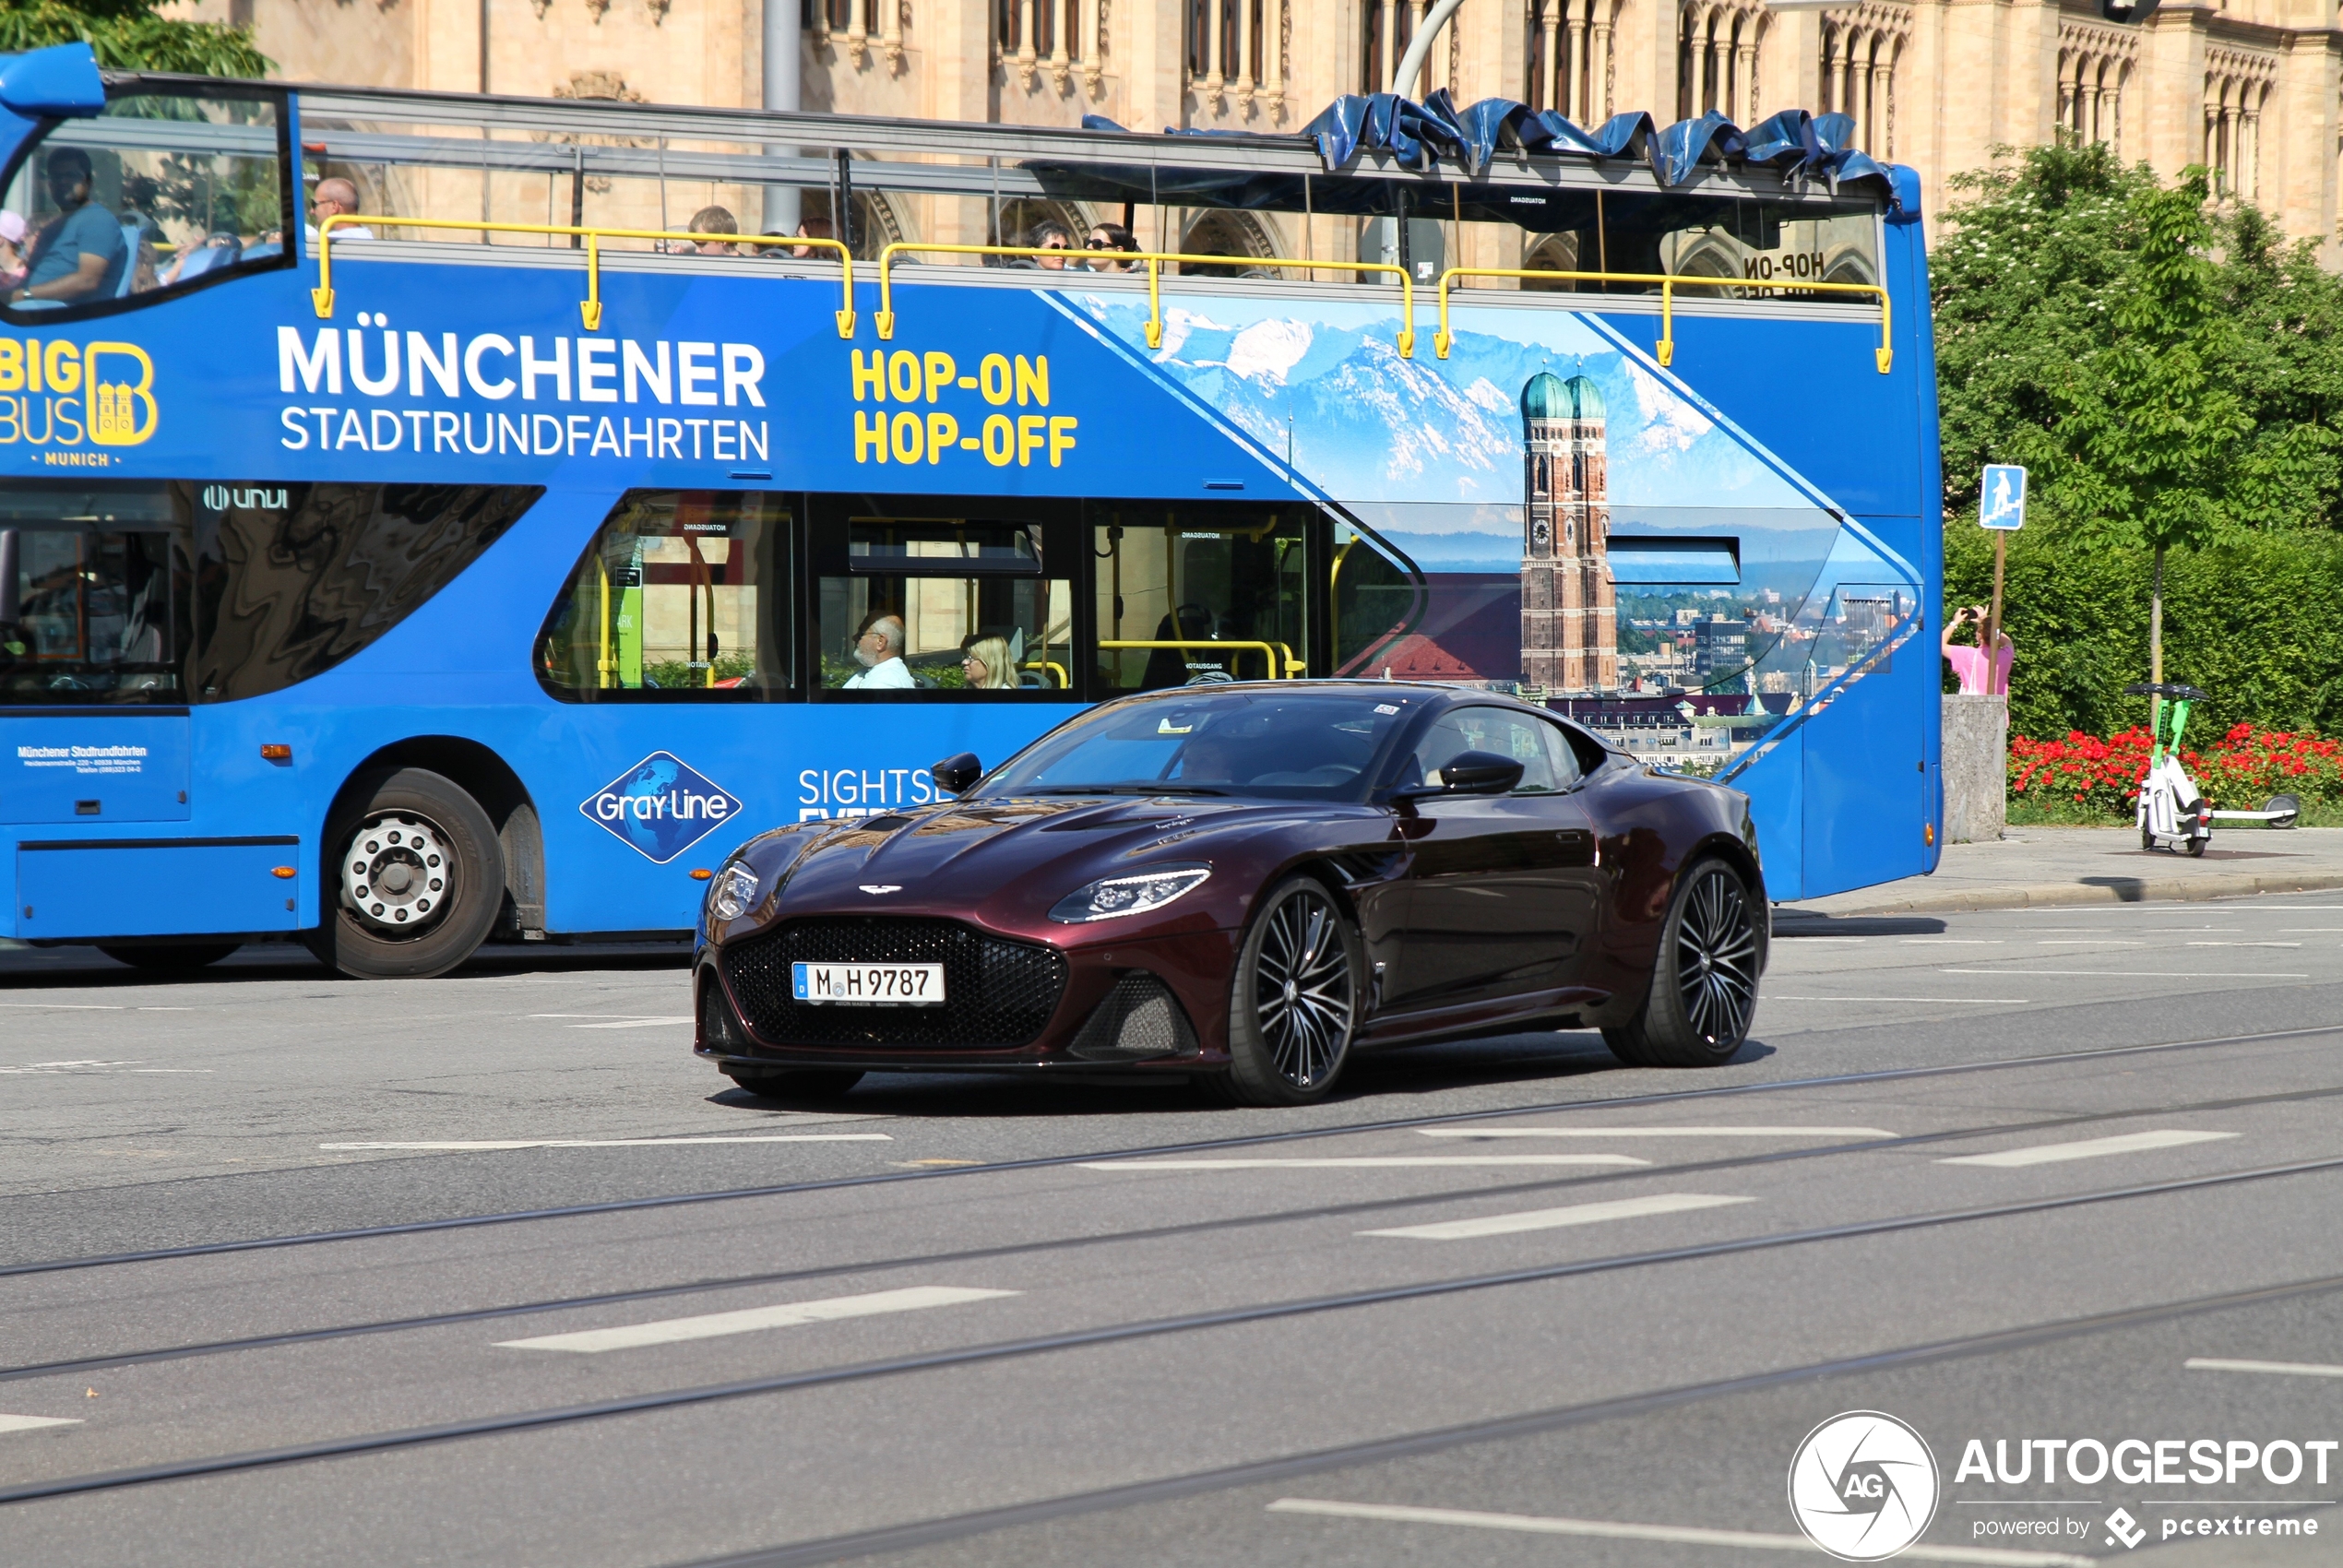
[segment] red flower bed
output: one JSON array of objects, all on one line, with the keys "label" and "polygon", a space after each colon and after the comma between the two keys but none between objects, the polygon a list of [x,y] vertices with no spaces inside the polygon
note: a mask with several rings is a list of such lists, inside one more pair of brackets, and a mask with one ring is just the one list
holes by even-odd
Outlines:
[{"label": "red flower bed", "polygon": [[[2274,793],[2292,793],[2306,804],[2343,802],[2343,742],[2303,732],[2261,730],[2242,722],[2207,749],[2182,748],[2182,766],[2217,807],[2254,810]],[[2132,819],[2139,786],[2149,766],[2150,736],[2146,727],[2134,727],[2104,739],[2072,731],[2064,741],[2039,741],[2013,736],[2008,758],[2010,799],[2045,806],[2097,812],[2117,820]]]}]

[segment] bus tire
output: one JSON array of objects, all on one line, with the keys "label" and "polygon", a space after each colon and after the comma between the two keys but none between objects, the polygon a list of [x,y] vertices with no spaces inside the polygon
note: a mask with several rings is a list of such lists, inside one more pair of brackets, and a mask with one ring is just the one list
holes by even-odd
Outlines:
[{"label": "bus tire", "polygon": [[97,951],[131,968],[149,972],[171,973],[188,973],[224,959],[241,947],[241,943],[231,942],[209,944],[100,944]]},{"label": "bus tire", "polygon": [[[305,940],[321,962],[349,977],[363,979],[430,978],[448,972],[470,957],[486,937],[499,911],[505,889],[505,871],[498,837],[490,818],[467,791],[436,772],[411,767],[382,770],[360,778],[349,797],[355,804],[330,823],[324,842],[333,854],[323,864],[324,921]],[[361,888],[373,895],[363,910],[355,895]]]}]

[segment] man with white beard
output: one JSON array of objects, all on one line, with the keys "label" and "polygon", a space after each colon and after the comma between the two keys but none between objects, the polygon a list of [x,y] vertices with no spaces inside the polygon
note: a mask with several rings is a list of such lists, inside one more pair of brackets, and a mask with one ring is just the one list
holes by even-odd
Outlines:
[{"label": "man with white beard", "polygon": [[873,616],[864,625],[851,654],[862,670],[846,681],[845,689],[910,689],[917,683],[900,655],[907,638],[902,620],[890,613],[882,612]]}]

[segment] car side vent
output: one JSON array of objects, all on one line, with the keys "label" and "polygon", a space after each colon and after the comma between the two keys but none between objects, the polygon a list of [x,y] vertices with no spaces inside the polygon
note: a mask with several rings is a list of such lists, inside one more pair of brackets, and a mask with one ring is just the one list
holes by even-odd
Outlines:
[{"label": "car side vent", "polygon": [[1113,989],[1090,1016],[1069,1048],[1075,1058],[1095,1061],[1125,1061],[1152,1056],[1194,1054],[1198,1048],[1194,1029],[1175,998],[1160,980],[1146,971],[1124,971]]}]

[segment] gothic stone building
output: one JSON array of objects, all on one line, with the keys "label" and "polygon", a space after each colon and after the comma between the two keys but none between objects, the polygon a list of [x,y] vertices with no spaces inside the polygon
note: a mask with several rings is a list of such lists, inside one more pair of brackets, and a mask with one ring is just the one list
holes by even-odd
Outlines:
[{"label": "gothic stone building", "polygon": [[[2111,26],[2080,0],[1466,0],[1413,91],[1519,98],[1589,124],[1616,110],[1647,109],[1662,122],[1716,107],[1742,125],[1786,106],[1849,113],[1869,151],[1920,169],[1933,216],[1949,175],[1987,163],[1995,144],[2040,144],[2060,135],[2103,143],[2169,175],[2192,161],[2211,165],[2226,193],[2260,203],[2289,234],[2332,240],[2336,230],[2343,43],[2337,0],[2171,0],[2144,26]],[[803,108],[871,115],[1072,125],[1090,112],[1129,125],[1295,130],[1338,93],[1388,88],[1426,0],[772,0],[793,7]],[[178,14],[249,23],[288,79],[520,94],[620,97],[722,107],[762,103],[767,0],[177,0]],[[1300,255],[1295,218],[1188,213],[1176,249]],[[871,214],[876,228],[939,240],[968,238],[966,217],[886,208]],[[759,228],[756,192],[709,191]],[[516,186],[498,197],[514,208],[551,197]],[[1314,255],[1336,255],[1343,239],[1328,226]]]}]

